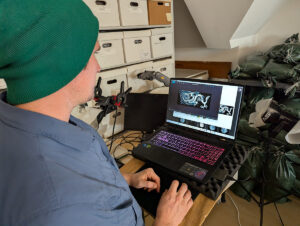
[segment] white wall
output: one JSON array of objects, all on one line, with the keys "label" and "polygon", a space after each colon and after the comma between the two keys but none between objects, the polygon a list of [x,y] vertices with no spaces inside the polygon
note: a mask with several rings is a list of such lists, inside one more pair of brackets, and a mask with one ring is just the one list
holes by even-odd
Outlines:
[{"label": "white wall", "polygon": [[[286,38],[295,33],[300,32],[300,0],[290,0],[274,15],[270,19],[259,31],[256,36],[244,40],[244,43],[240,47],[228,50],[209,49],[204,46],[197,45],[186,47],[178,46],[175,39],[176,56],[175,54],[176,60],[197,61],[229,61],[233,63],[233,69],[239,63],[237,62],[244,60],[247,55],[257,52],[266,51],[272,46],[283,42]],[[182,10],[175,5],[174,9],[175,23],[175,32],[179,32],[176,29],[182,29],[182,27],[176,25],[176,20],[177,20],[176,16],[179,15],[178,10]],[[183,36],[188,37],[187,29],[184,30],[186,31],[182,33]]]},{"label": "white wall", "polygon": [[195,47],[199,48],[206,47],[201,35],[200,34],[186,5],[184,1],[185,0],[175,0],[173,1],[174,7],[174,26],[175,44],[177,48],[195,48]]}]

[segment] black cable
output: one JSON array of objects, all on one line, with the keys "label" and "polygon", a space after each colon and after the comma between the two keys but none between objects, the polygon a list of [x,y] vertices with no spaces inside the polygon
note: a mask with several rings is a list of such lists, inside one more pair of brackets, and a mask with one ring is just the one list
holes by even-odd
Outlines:
[{"label": "black cable", "polygon": [[278,215],[280,219],[280,221],[282,225],[283,226],[284,226],[284,224],[278,209],[275,201],[274,204],[274,205]]},{"label": "black cable", "polygon": [[[124,135],[119,138],[121,139],[119,144],[117,145],[116,146],[113,151],[112,154],[113,157],[116,158],[115,155],[115,153],[118,147],[124,144],[130,144],[132,147],[133,149],[136,145],[133,143],[136,142],[140,143],[141,142],[141,138],[133,135],[137,134],[140,135],[142,134],[139,132],[133,132],[135,133],[131,133],[125,136]],[[125,157],[126,156],[122,156],[121,158]],[[131,153],[127,155],[132,155]],[[127,140],[127,139],[131,139],[132,140]]]},{"label": "black cable", "polygon": [[114,133],[116,122],[118,115],[117,116],[118,112],[118,111],[117,107],[115,113],[116,111],[115,116],[113,127],[112,135],[111,139],[111,143],[110,147],[109,152],[111,152],[113,141],[114,143]]}]

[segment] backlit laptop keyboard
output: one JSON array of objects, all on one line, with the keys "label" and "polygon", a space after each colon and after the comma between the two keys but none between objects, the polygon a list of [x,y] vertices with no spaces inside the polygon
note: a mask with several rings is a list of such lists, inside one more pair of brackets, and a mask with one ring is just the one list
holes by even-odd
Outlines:
[{"label": "backlit laptop keyboard", "polygon": [[224,149],[191,139],[178,135],[164,131],[160,131],[149,141],[155,145],[174,151],[188,157],[198,160],[202,162],[210,165],[214,165],[217,161],[224,151]]}]

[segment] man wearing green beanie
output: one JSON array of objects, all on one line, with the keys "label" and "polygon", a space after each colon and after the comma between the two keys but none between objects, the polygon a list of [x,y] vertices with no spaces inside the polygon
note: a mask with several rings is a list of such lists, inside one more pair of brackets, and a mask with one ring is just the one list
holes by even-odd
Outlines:
[{"label": "man wearing green beanie", "polygon": [[[131,193],[128,185],[138,188],[160,191],[160,179],[151,168],[136,174],[121,174],[114,160],[110,155],[104,142],[93,128],[70,115],[72,110],[76,105],[84,103],[93,98],[96,76],[100,69],[94,54],[100,48],[97,41],[98,31],[98,22],[89,9],[81,0],[25,0],[0,0],[0,78],[4,78],[7,84],[7,92],[0,93],[0,225],[65,225],[129,225],[144,225],[141,210]],[[169,190],[164,193],[158,207],[155,225],[178,225],[192,205],[191,194],[184,183],[178,190],[178,181],[174,181]]]}]

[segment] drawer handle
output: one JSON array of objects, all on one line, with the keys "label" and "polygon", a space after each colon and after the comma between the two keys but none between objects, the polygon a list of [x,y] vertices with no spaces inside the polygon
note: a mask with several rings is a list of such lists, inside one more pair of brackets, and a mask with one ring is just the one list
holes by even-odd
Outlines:
[{"label": "drawer handle", "polygon": [[144,41],[140,40],[136,40],[135,39],[134,44],[140,44]]},{"label": "drawer handle", "polygon": [[110,85],[111,84],[117,83],[117,79],[112,79],[114,80],[108,80],[107,83],[108,84]]},{"label": "drawer handle", "polygon": [[96,5],[104,5],[102,6],[107,5],[107,2],[102,0],[96,0]]},{"label": "drawer handle", "polygon": [[165,3],[161,2],[156,3],[161,6],[161,5],[165,5],[163,4]]},{"label": "drawer handle", "polygon": [[139,5],[139,3],[137,2],[130,2],[130,6],[134,7],[138,7]]},{"label": "drawer handle", "polygon": [[161,67],[160,72],[163,72],[167,70],[167,68],[165,67],[163,68],[162,69]]},{"label": "drawer handle", "polygon": [[159,40],[162,41],[166,40],[166,37],[160,37]]},{"label": "drawer handle", "polygon": [[105,43],[101,46],[104,48],[108,48],[112,47],[112,43]]}]

